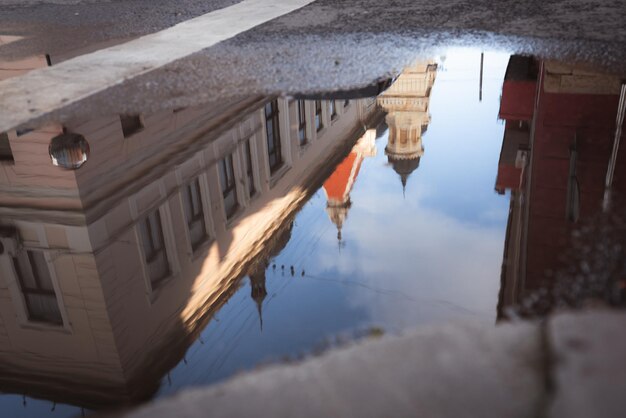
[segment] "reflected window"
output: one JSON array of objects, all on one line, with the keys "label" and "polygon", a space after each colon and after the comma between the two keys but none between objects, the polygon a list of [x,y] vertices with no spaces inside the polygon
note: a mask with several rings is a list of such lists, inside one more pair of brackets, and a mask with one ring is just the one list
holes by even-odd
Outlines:
[{"label": "reflected window", "polygon": [[13,154],[10,145],[8,134],[6,133],[0,133],[0,161],[4,161],[13,162],[14,160]]},{"label": "reflected window", "polygon": [[275,100],[265,105],[266,130],[267,134],[267,140],[270,171],[272,174],[281,167],[283,162],[282,157],[281,143],[279,121],[278,102]]},{"label": "reflected window", "polygon": [[308,140],[306,136],[306,109],[304,100],[297,100],[298,120],[298,128],[299,142],[301,146],[307,144]]},{"label": "reflected window", "polygon": [[256,193],[254,180],[254,176],[252,159],[251,140],[247,140],[245,144],[246,173],[247,179],[248,192],[248,196],[251,197]]},{"label": "reflected window", "polygon": [[34,131],[30,128],[25,128],[23,129],[17,129],[16,131],[16,135],[19,137],[27,134]]},{"label": "reflected window", "polygon": [[158,209],[148,215],[144,220],[140,222],[140,229],[141,239],[144,251],[145,260],[147,267],[149,278],[153,289],[157,288],[160,283],[170,274],[170,266],[168,261],[160,212]]},{"label": "reflected window", "polygon": [[40,322],[57,325],[62,325],[63,322],[48,265],[42,251],[24,251],[18,256],[13,258],[14,266],[25,303],[29,321]]},{"label": "reflected window", "polygon": [[408,134],[406,130],[402,129],[399,132],[399,140],[400,144],[406,144],[408,141]]},{"label": "reflected window", "polygon": [[334,100],[330,100],[329,103],[329,111],[330,109],[331,120],[335,120],[337,117],[336,101]]},{"label": "reflected window", "polygon": [[219,177],[223,198],[225,211],[227,219],[231,218],[236,212],[239,206],[237,197],[232,154],[219,161]]},{"label": "reflected window", "polygon": [[183,189],[183,201],[186,220],[189,233],[192,250],[195,251],[202,243],[206,241],[208,235],[205,220],[204,208],[203,208],[200,182],[200,178],[195,179]]},{"label": "reflected window", "polygon": [[123,135],[125,139],[142,130],[144,128],[143,123],[139,115],[122,115],[120,117]]},{"label": "reflected window", "polygon": [[320,131],[323,127],[322,118],[322,103],[320,100],[316,100],[315,103],[315,117],[316,131]]}]

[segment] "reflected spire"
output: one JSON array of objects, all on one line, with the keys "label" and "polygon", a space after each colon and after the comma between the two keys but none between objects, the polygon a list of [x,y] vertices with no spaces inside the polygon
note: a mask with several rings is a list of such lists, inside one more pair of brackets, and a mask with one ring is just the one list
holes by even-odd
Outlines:
[{"label": "reflected spire", "polygon": [[328,201],[326,210],[328,215],[330,219],[336,227],[337,231],[337,239],[340,243],[342,240],[342,228],[352,203],[348,195],[347,201],[340,201],[334,200],[329,198]]},{"label": "reflected spire", "polygon": [[[271,239],[267,242],[266,249],[250,267],[248,271],[248,276],[250,281],[251,293],[251,298],[256,304],[259,317],[261,332],[263,329],[263,304],[267,295],[266,282],[266,270],[270,264],[270,260],[276,255],[280,253],[290,240],[293,226],[293,220],[292,220],[276,231]],[[293,277],[293,266],[291,266],[292,274]]]},{"label": "reflected spire", "polygon": [[265,270],[262,266],[254,272],[249,275],[251,290],[251,297],[256,303],[260,322],[260,326],[261,332],[263,329],[263,323],[262,306],[265,299],[267,295]]}]

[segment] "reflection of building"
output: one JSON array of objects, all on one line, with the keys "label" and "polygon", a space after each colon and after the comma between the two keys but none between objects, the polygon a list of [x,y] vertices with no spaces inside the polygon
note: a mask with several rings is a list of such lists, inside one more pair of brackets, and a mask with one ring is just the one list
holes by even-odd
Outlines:
[{"label": "reflection of building", "polygon": [[385,151],[389,162],[400,177],[404,188],[409,176],[419,165],[420,158],[423,154],[422,137],[430,121],[430,116],[428,112],[430,92],[435,79],[437,65],[431,62],[418,62],[404,70],[391,87],[380,95],[377,100],[378,104],[387,112],[386,123],[389,129],[388,143]]},{"label": "reflection of building", "polygon": [[376,148],[375,144],[376,134],[376,129],[370,129],[360,138],[352,149],[349,155],[339,164],[329,178],[325,181],[323,186],[327,199],[327,212],[331,220],[336,226],[338,231],[337,237],[341,242],[342,236],[342,227],[351,205],[350,193],[358,175],[362,162],[365,157],[372,157],[376,155]]},{"label": "reflection of building", "polygon": [[[506,308],[519,302],[534,291],[544,286],[550,287],[555,273],[569,268],[573,261],[562,258],[573,246],[572,232],[602,210],[604,183],[613,142],[620,85],[619,78],[552,61],[537,61],[532,58],[513,56],[509,62],[504,83],[499,117],[507,120],[495,188],[500,192],[511,190],[511,206],[505,246],[498,314],[501,318]],[[614,189],[620,192],[626,191],[626,181],[622,151],[615,173]]]},{"label": "reflection of building", "polygon": [[[357,139],[376,111],[371,100],[355,100],[336,106],[325,100],[320,103],[254,98],[220,105],[219,109],[200,106],[146,115],[116,116],[66,122],[60,130],[83,135],[90,144],[90,159],[77,171],[54,168],[48,155],[49,133],[44,130],[4,133],[8,156],[0,162],[0,391],[30,395],[94,408],[137,400],[152,395],[164,373],[179,361],[189,344],[232,290],[234,282],[244,272],[248,262],[264,250],[266,244],[310,191],[311,184],[350,142]],[[265,292],[262,278],[253,279],[253,297],[261,303]],[[314,129],[315,111],[319,107],[317,116],[323,128]],[[299,140],[299,130],[303,125],[307,141]]]}]

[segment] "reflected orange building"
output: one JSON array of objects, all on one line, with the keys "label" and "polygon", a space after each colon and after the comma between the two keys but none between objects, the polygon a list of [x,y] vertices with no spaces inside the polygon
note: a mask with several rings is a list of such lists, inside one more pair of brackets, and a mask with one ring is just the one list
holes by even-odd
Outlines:
[{"label": "reflected orange building", "polygon": [[363,160],[367,157],[374,157],[376,154],[376,129],[369,129],[357,142],[347,157],[337,166],[335,170],[322,185],[327,198],[327,212],[330,219],[337,227],[337,240],[342,241],[342,228],[351,205],[350,194],[358,175]]}]

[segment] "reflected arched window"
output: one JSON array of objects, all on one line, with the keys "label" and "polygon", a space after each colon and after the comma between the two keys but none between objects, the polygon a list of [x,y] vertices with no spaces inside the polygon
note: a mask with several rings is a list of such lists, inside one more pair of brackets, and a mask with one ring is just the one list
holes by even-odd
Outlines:
[{"label": "reflected arched window", "polygon": [[63,322],[52,280],[48,265],[42,251],[22,251],[19,255],[13,258],[13,262],[19,283],[20,289],[23,295],[24,300],[29,321],[40,322],[57,325],[62,325]]}]

